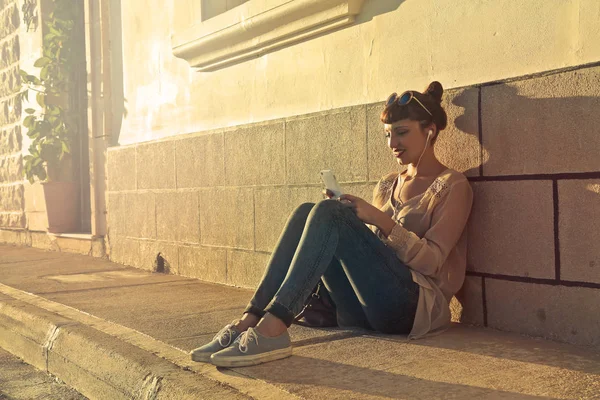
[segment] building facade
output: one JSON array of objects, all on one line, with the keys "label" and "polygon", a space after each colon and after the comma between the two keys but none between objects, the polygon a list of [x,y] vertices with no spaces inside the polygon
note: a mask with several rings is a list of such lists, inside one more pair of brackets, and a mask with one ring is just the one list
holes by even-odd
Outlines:
[{"label": "building facade", "polygon": [[[139,268],[163,271],[220,283],[255,288],[289,212],[299,203],[321,199],[318,170],[332,168],[346,191],[369,199],[379,177],[398,168],[387,146],[379,118],[384,99],[393,91],[421,90],[434,79],[444,84],[449,124],[435,146],[441,161],[467,175],[476,194],[469,229],[468,277],[454,307],[456,320],[581,344],[600,344],[600,321],[588,318],[589,311],[600,305],[600,228],[600,3],[594,0],[475,1],[459,3],[442,0],[85,0],[90,186],[90,233],[83,251]],[[43,225],[43,206],[36,188],[20,179],[19,165],[27,147],[17,140],[22,113],[5,89],[0,150],[1,164],[0,240],[43,247],[79,248],[68,235],[48,238]],[[24,1],[3,0],[2,74],[9,76],[35,58],[40,42],[13,19]],[[11,53],[17,40],[21,51]]]}]

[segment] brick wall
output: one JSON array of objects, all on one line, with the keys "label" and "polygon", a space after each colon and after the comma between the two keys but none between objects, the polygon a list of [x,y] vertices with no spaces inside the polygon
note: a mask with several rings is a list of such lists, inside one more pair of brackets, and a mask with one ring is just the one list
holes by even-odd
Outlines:
[{"label": "brick wall", "polygon": [[20,86],[19,73],[19,40],[18,31],[20,23],[20,16],[17,1],[4,0],[0,2],[0,123],[0,228],[21,229],[26,227],[24,191],[22,165],[22,136],[20,123],[21,115],[21,106],[15,97],[14,90]]},{"label": "brick wall", "polygon": [[[596,244],[600,239],[600,101],[598,97],[600,67],[596,66],[448,91],[444,97],[450,125],[442,134],[435,149],[444,163],[468,175],[476,196],[470,223],[468,278],[452,306],[456,320],[581,344],[600,345],[600,319],[593,317],[600,304],[600,250]],[[220,283],[250,287],[256,287],[288,214],[298,203],[321,200],[318,170],[331,167],[346,191],[369,199],[377,179],[398,167],[389,152],[378,117],[383,104],[370,104],[320,113],[125,147],[110,148],[108,155],[109,193],[109,248],[111,260],[146,269],[166,267],[170,272]],[[159,252],[166,263],[155,263]]]}]

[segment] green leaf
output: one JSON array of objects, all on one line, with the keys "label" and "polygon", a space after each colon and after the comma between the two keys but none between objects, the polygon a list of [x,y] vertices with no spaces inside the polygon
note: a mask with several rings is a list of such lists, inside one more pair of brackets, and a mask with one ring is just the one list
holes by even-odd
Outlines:
[{"label": "green leaf", "polygon": [[[49,25],[48,27],[50,32],[58,36],[59,36],[63,33],[59,31],[52,26]],[[52,16],[51,17],[52,19]]]},{"label": "green leaf", "polygon": [[40,78],[45,81],[46,80],[48,79],[49,75],[49,65],[47,65],[43,67],[40,73]]},{"label": "green leaf", "polygon": [[43,181],[47,179],[47,176],[46,171],[43,167],[38,171],[37,172],[37,176]]},{"label": "green leaf", "polygon": [[54,130],[59,127],[62,123],[61,119],[57,118],[59,117],[52,116],[48,118],[48,120],[52,126],[53,130]]},{"label": "green leaf", "polygon": [[23,126],[27,128],[31,128],[32,127],[35,120],[36,119],[35,116],[29,115],[31,116],[26,117],[23,122]]},{"label": "green leaf", "polygon": [[43,40],[45,41],[49,41],[53,39],[56,35],[56,34],[51,32],[45,35]]},{"label": "green leaf", "polygon": [[73,133],[69,125],[71,121],[70,111],[68,107],[64,110],[54,104],[48,99],[72,89],[73,65],[86,55],[74,47],[75,23],[79,8],[73,6],[73,0],[52,0],[54,7],[45,19],[44,24],[46,31],[43,37],[42,50],[43,56],[35,60],[34,67],[40,68],[38,76],[29,74],[25,71],[19,70],[21,87],[17,93],[20,99],[28,99],[29,90],[43,88],[43,93],[35,93],[37,102],[42,109],[41,114],[37,107],[24,109],[28,115],[23,122],[27,130],[27,135],[32,139],[29,146],[29,155],[24,158],[25,163],[24,168],[27,178],[31,182],[38,179],[43,180],[47,179],[45,163],[52,164],[71,152],[71,142]]},{"label": "green leaf", "polygon": [[40,157],[44,160],[48,161],[54,158],[53,156],[52,149],[51,147],[45,146],[41,149],[40,153]]},{"label": "green leaf", "polygon": [[35,67],[40,68],[44,67],[52,62],[52,61],[50,58],[46,57],[42,57],[35,61],[34,66]]},{"label": "green leaf", "polygon": [[52,129],[51,124],[47,121],[41,121],[37,124],[39,130],[42,134],[47,135],[51,133]]},{"label": "green leaf", "polygon": [[36,76],[32,75],[26,75],[24,78],[24,80],[28,83],[36,85],[40,85],[41,83],[41,81]]},{"label": "green leaf", "polygon": [[43,93],[37,93],[36,96],[36,100],[38,104],[42,107],[45,107],[45,94]]}]

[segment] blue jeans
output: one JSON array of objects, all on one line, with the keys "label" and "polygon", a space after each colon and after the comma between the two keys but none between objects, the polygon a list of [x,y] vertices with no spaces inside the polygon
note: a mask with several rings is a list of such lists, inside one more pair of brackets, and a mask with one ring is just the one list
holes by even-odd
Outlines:
[{"label": "blue jeans", "polygon": [[383,243],[356,215],[352,210],[335,200],[324,200],[316,204],[308,203],[300,205],[290,216],[273,253],[261,282],[245,311],[261,317],[268,312],[280,319],[289,327],[316,285],[321,278],[336,305],[338,324],[345,327],[359,327],[376,330],[385,333],[397,333],[406,334],[411,331],[419,297],[419,286],[413,282],[409,268],[399,260],[394,251]]}]

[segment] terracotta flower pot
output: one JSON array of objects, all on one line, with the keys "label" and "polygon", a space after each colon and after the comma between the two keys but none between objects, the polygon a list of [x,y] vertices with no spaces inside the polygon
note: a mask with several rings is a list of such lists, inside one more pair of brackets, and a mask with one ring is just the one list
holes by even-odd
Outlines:
[{"label": "terracotta flower pot", "polygon": [[57,182],[51,181],[42,183],[45,198],[48,220],[48,232],[53,233],[70,233],[77,232],[78,228],[79,204],[79,195],[77,182]]}]

